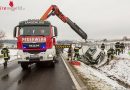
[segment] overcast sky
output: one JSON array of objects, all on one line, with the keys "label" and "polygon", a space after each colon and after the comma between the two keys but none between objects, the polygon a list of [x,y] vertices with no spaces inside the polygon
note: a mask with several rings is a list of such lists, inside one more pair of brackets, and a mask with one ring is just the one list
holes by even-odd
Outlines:
[{"label": "overcast sky", "polygon": [[[124,36],[130,37],[130,0],[12,0],[14,3],[14,7],[17,6],[21,6],[26,9],[21,11],[20,10],[14,11],[0,11],[0,30],[4,30],[6,32],[6,36],[9,38],[13,38],[13,27],[17,25],[19,21],[23,20],[32,19],[39,19],[48,8],[53,4],[57,5],[59,7],[63,14],[70,18],[73,21],[79,25],[88,35],[88,39],[101,39],[106,38],[110,39],[115,38],[121,38]],[[51,21],[52,24],[58,27],[59,34],[58,39],[82,39],[65,23],[64,23],[59,19],[55,16],[53,17],[51,17],[47,20]],[[10,0],[0,0],[0,6],[5,6],[7,7]]]}]

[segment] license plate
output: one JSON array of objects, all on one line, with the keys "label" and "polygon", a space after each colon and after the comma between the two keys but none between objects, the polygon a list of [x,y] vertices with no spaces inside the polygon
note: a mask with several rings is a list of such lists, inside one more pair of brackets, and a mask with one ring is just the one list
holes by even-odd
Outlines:
[{"label": "license plate", "polygon": [[36,55],[30,55],[30,58],[38,58],[40,56]]},{"label": "license plate", "polygon": [[38,44],[29,44],[29,48],[37,48],[41,46]]}]

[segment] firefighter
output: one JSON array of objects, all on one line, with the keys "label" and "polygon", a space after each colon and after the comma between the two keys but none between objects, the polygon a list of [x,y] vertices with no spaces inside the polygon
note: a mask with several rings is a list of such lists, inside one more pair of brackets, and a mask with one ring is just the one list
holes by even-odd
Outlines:
[{"label": "firefighter", "polygon": [[74,56],[74,60],[79,60],[80,59],[79,50],[80,49],[83,47],[81,46],[82,47],[76,46],[75,45],[74,51],[75,55]]},{"label": "firefighter", "polygon": [[120,46],[121,53],[123,54],[125,47],[124,43],[121,43]]},{"label": "firefighter", "polygon": [[73,50],[71,46],[68,50],[68,60],[72,60],[73,52]]},{"label": "firefighter", "polygon": [[106,44],[102,43],[101,48],[101,50],[104,50],[105,49],[105,45]]},{"label": "firefighter", "polygon": [[110,48],[107,52],[107,56],[109,60],[110,58],[112,60],[114,56],[115,52],[115,51],[111,46]]},{"label": "firefighter", "polygon": [[56,54],[58,56],[60,56],[60,49],[59,48],[55,48]]},{"label": "firefighter", "polygon": [[120,42],[116,42],[115,45],[115,51],[116,55],[119,55],[120,53]]},{"label": "firefighter", "polygon": [[10,58],[9,53],[9,51],[7,47],[5,47],[1,50],[1,54],[3,54],[4,60],[4,68],[8,67],[7,66],[7,63]]}]

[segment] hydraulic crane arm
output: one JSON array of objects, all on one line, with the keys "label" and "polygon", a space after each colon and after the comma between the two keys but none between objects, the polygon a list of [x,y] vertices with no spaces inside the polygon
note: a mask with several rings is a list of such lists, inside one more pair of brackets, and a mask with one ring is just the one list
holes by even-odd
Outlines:
[{"label": "hydraulic crane arm", "polygon": [[84,39],[86,40],[87,39],[87,35],[77,24],[72,21],[67,17],[62,14],[62,13],[56,5],[51,5],[49,8],[41,18],[42,21],[43,19],[43,21],[50,17],[52,14],[54,16],[55,15],[60,18],[63,22],[68,24],[74,31]]}]

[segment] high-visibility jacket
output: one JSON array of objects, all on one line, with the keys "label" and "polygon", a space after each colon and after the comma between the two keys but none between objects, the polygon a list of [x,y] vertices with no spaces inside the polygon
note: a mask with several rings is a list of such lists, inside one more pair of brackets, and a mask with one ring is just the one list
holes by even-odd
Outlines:
[{"label": "high-visibility jacket", "polygon": [[120,46],[121,49],[124,49],[125,47],[124,43],[121,43]]},{"label": "high-visibility jacket", "polygon": [[115,48],[120,48],[120,42],[116,42],[115,44]]},{"label": "high-visibility jacket", "polygon": [[115,52],[116,51],[112,48],[110,48],[107,52],[107,54],[114,54]]},{"label": "high-visibility jacket", "polygon": [[74,48],[75,54],[79,54],[79,48]]},{"label": "high-visibility jacket", "polygon": [[101,47],[101,49],[105,49],[105,44],[102,44]]},{"label": "high-visibility jacket", "polygon": [[5,59],[9,59],[10,58],[9,54],[9,50],[7,48],[3,48],[1,51],[1,55],[2,53]]}]

